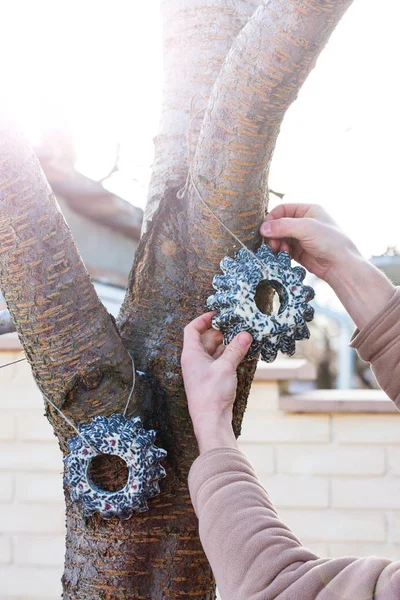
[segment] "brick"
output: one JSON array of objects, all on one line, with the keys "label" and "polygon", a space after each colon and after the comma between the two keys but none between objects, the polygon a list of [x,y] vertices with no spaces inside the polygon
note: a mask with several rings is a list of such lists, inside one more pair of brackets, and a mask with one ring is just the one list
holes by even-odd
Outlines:
[{"label": "brick", "polygon": [[53,443],[43,444],[25,443],[3,443],[0,447],[0,469],[8,471],[15,470],[58,471],[60,474],[63,470],[62,456],[55,439]]},{"label": "brick", "polygon": [[299,445],[280,446],[276,447],[277,465],[277,471],[281,473],[335,475],[379,475],[385,472],[385,449],[381,447],[369,447],[326,445]]},{"label": "brick", "polygon": [[333,424],[334,440],[340,443],[388,444],[400,444],[400,414],[383,415],[375,414],[356,414],[354,415],[335,415],[333,418]]},{"label": "brick", "polygon": [[262,444],[255,444],[243,442],[239,444],[239,448],[246,456],[259,476],[264,473],[271,474],[274,472],[274,449],[272,445]]},{"label": "brick", "polygon": [[14,493],[14,479],[12,473],[0,473],[0,502],[8,502],[12,501]]},{"label": "brick", "polygon": [[259,413],[252,412],[244,416],[242,435],[240,439],[241,442],[328,442],[330,437],[329,415],[311,415],[281,415],[275,416],[271,414]]},{"label": "brick", "polygon": [[265,475],[261,477],[261,482],[267,491],[273,503],[277,507],[302,507],[307,508],[318,507],[323,508],[329,506],[329,483],[328,479],[317,477],[310,477],[291,475],[275,475],[271,476]]},{"label": "brick", "polygon": [[400,543],[400,512],[392,511],[387,514],[388,528],[388,541],[395,543]]},{"label": "brick", "polygon": [[25,473],[16,473],[16,500],[20,502],[43,502],[50,503],[57,502],[64,503],[63,484],[63,479],[61,474]]},{"label": "brick", "polygon": [[35,409],[43,411],[44,406],[44,402],[40,392],[35,384],[32,376],[31,376],[22,379],[16,378],[9,383],[3,386],[0,378],[0,388],[2,391],[0,395],[0,410],[17,410],[26,409],[35,410]]},{"label": "brick", "polygon": [[[0,370],[0,389],[4,389],[6,384],[10,385],[9,384],[12,380],[16,378],[18,367],[21,363],[17,363],[19,364],[10,365]],[[12,362],[18,360],[24,356],[21,351],[13,352],[9,352],[0,350],[0,365],[4,365]],[[2,335],[2,340],[4,339]]]},{"label": "brick", "polygon": [[391,478],[374,478],[338,479],[332,480],[332,506],[342,508],[366,508],[370,509],[374,508],[383,509],[400,509],[400,480]]},{"label": "brick", "polygon": [[12,551],[11,538],[0,535],[0,563],[3,564],[7,563],[11,563],[12,559]]},{"label": "brick", "polygon": [[0,517],[0,531],[7,533],[38,533],[42,534],[47,533],[64,533],[65,529],[65,509],[63,505],[59,504],[46,505],[40,504],[5,504],[1,506]]},{"label": "brick", "polygon": [[279,515],[283,522],[290,527],[295,534],[307,545],[308,540],[320,542],[339,541],[376,541],[381,542],[385,541],[385,516],[377,512],[358,511],[306,510],[279,509]]},{"label": "brick", "polygon": [[247,408],[247,412],[251,411],[266,412],[277,411],[279,407],[279,387],[277,382],[253,382],[249,396]]},{"label": "brick", "polygon": [[400,476],[400,447],[392,446],[387,447],[388,455],[388,472],[392,475],[396,476]]},{"label": "brick", "polygon": [[43,408],[40,413],[37,411],[24,411],[17,415],[17,438],[22,441],[45,442],[54,442],[55,438],[52,427],[44,415]]},{"label": "brick", "polygon": [[22,535],[13,537],[14,555],[14,562],[18,565],[55,566],[62,567],[64,561],[65,549],[65,538],[62,536],[24,536]]},{"label": "brick", "polygon": [[379,543],[354,543],[350,542],[344,543],[338,542],[329,544],[329,557],[338,558],[345,556],[366,557],[375,556],[387,558],[394,560],[400,560],[400,545]]},{"label": "brick", "polygon": [[44,567],[39,568],[33,567],[20,567],[12,565],[0,567],[0,578],[2,589],[2,593],[6,593],[10,597],[19,597],[24,596],[29,599],[38,598],[45,600],[51,599],[61,595],[62,590],[61,583],[62,570],[60,568]]},{"label": "brick", "polygon": [[15,439],[15,419],[14,415],[9,413],[6,411],[0,411],[0,441],[7,441]]}]

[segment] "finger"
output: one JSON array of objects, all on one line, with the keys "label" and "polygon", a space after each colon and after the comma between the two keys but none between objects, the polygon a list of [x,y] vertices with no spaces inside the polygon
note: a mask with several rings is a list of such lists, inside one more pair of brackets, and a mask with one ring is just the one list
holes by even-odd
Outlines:
[{"label": "finger", "polygon": [[315,237],[317,232],[321,229],[321,224],[316,219],[310,218],[282,218],[262,223],[260,232],[266,237],[271,238],[289,238],[291,237],[301,241]]},{"label": "finger", "polygon": [[313,219],[319,222],[333,225],[337,225],[331,217],[319,204],[311,204],[289,203],[287,204],[280,204],[270,211],[263,222],[260,227],[260,234],[266,237],[269,237],[265,230],[265,224],[274,221],[286,218],[300,219],[304,218]]},{"label": "finger", "polygon": [[189,323],[185,328],[183,334],[183,344],[181,362],[185,361],[190,351],[206,353],[203,347],[201,337],[211,326],[211,322],[215,311],[212,311],[201,315]]},{"label": "finger", "polygon": [[266,217],[265,221],[269,221],[284,218],[300,218],[305,216],[308,210],[310,210],[311,205],[306,204],[290,203],[286,203],[284,204],[280,204],[275,207],[270,211]]},{"label": "finger", "polygon": [[212,357],[215,361],[216,360],[222,355],[225,350],[226,346],[222,343],[217,348]]},{"label": "finger", "polygon": [[223,333],[214,329],[208,329],[201,337],[203,347],[207,353],[211,356],[213,356],[217,349],[223,341]]},{"label": "finger", "polygon": [[280,252],[285,252],[289,253],[290,256],[291,254],[291,249],[289,241],[285,238],[285,239],[281,241],[280,250]]},{"label": "finger", "polygon": [[291,247],[291,258],[300,263],[300,259],[304,251],[304,250],[301,245],[297,240],[292,240]]},{"label": "finger", "polygon": [[324,216],[329,219],[329,217],[325,210],[319,204],[305,203],[285,203],[276,206],[269,212],[267,218],[267,220],[285,218],[317,218],[322,220]]},{"label": "finger", "polygon": [[243,360],[252,342],[252,336],[247,332],[241,332],[226,346],[224,351],[222,355],[219,360],[221,363],[227,362],[235,371],[242,360]]},{"label": "finger", "polygon": [[280,247],[280,240],[276,239],[270,239],[269,241],[268,239],[268,244],[273,252],[277,253],[279,251]]},{"label": "finger", "polygon": [[184,329],[184,336],[186,341],[186,337],[199,340],[202,334],[204,334],[211,326],[212,321],[212,317],[215,315],[215,311],[211,311],[201,315],[195,319],[190,322]]},{"label": "finger", "polygon": [[264,221],[268,221],[273,220],[279,218],[285,217],[285,204],[280,204],[275,207],[270,211],[269,211],[264,220]]}]

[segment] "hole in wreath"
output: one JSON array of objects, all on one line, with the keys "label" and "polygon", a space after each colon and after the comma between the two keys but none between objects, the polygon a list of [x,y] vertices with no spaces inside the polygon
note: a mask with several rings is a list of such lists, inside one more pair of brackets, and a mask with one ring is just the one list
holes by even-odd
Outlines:
[{"label": "hole in wreath", "polygon": [[121,458],[115,455],[105,454],[99,454],[91,460],[88,470],[88,479],[90,483],[104,491],[115,492],[124,488],[128,480],[128,468],[126,462]]},{"label": "hole in wreath", "polygon": [[255,294],[255,302],[257,307],[263,314],[272,315],[278,315],[284,311],[288,303],[288,295],[286,289],[279,281],[266,279],[261,281],[257,286]]}]

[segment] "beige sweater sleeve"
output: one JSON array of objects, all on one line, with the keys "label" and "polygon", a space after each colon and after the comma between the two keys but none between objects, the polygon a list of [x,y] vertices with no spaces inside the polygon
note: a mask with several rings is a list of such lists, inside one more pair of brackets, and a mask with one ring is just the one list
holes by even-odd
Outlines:
[{"label": "beige sweater sleeve", "polygon": [[[219,448],[205,453],[195,460],[189,475],[189,487],[194,508],[199,519],[200,538],[216,579],[222,600],[400,600],[400,563],[378,557],[362,558],[346,557],[338,559],[319,558],[302,546],[298,539],[280,520],[267,493],[259,482],[250,464],[240,451],[230,448]],[[400,368],[400,290],[396,291],[389,304],[364,329],[353,336],[352,344],[364,359],[371,362],[375,374],[381,386],[400,407],[400,375],[394,376]]]},{"label": "beige sweater sleeve", "polygon": [[371,363],[372,370],[380,386],[394,402],[400,411],[400,287],[396,289],[390,301],[361,331],[356,330],[351,340],[351,346],[356,348],[361,358],[365,361]]}]

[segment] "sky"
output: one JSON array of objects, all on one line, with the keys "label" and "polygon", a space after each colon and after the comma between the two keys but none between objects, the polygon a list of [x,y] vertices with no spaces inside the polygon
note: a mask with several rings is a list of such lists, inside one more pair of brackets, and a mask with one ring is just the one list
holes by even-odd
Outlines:
[{"label": "sky", "polygon": [[[16,0],[2,5],[2,35],[0,39],[2,62],[2,88],[0,106],[11,110],[32,141],[36,142],[41,123],[67,122],[73,133],[78,159],[77,168],[92,178],[102,178],[113,164],[117,143],[121,145],[120,171],[107,182],[110,189],[137,205],[144,207],[153,154],[153,138],[157,132],[162,86],[161,20],[158,1],[133,3],[129,0],[115,0],[111,2],[39,0],[33,2]],[[366,256],[383,253],[388,246],[400,245],[400,203],[398,180],[400,125],[400,88],[397,82],[399,47],[397,30],[400,16],[400,5],[393,0],[355,0],[336,30],[284,120],[271,167],[270,188],[285,194],[285,201],[317,202],[323,205],[352,237]],[[272,196],[270,207],[280,202]]]}]

